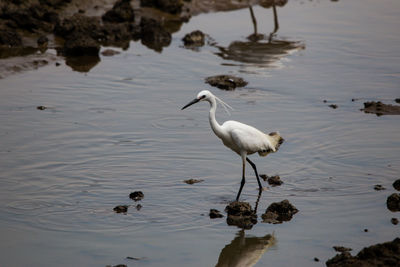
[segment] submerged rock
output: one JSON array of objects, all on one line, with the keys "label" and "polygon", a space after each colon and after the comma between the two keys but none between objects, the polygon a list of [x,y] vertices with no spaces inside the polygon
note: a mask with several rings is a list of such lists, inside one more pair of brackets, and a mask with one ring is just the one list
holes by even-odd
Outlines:
[{"label": "submerged rock", "polygon": [[349,252],[353,250],[351,248],[347,248],[342,246],[333,246],[334,250],[338,252],[343,252],[341,253],[345,252]]},{"label": "submerged rock", "polygon": [[386,188],[379,184],[378,184],[374,186],[374,190],[378,191],[383,190],[387,189]]},{"label": "submerged rock", "polygon": [[128,209],[128,206],[126,205],[119,205],[115,207],[114,208],[113,210],[117,213],[127,213]]},{"label": "submerged rock", "polygon": [[240,228],[247,229],[251,229],[253,225],[257,223],[257,216],[255,212],[251,207],[250,203],[244,202],[235,201],[226,206],[225,211],[228,213],[227,222],[228,225],[235,225]]},{"label": "submerged rock", "polygon": [[379,101],[377,102],[373,101],[371,102],[365,102],[364,105],[364,109],[361,109],[361,111],[363,111],[366,113],[372,113],[378,115],[376,116],[389,115],[400,115],[400,106],[396,106],[388,104],[385,104]]},{"label": "submerged rock", "polygon": [[393,240],[394,241],[378,244],[363,248],[356,256],[353,256],[347,251],[337,255],[326,262],[327,267],[360,266],[400,266],[400,237]]},{"label": "submerged rock", "polygon": [[229,75],[217,75],[215,76],[206,77],[205,82],[215,87],[226,90],[233,90],[237,87],[243,87],[245,86],[249,83],[242,78]]},{"label": "submerged rock", "polygon": [[120,54],[120,52],[112,49],[107,49],[103,51],[100,53],[104,56],[113,56],[119,54]]},{"label": "submerged rock", "polygon": [[330,104],[329,107],[331,107],[333,109],[337,109],[338,107],[338,105],[334,104]]},{"label": "submerged rock", "polygon": [[135,191],[130,193],[129,198],[135,201],[138,201],[144,198],[144,195],[142,191]]},{"label": "submerged rock", "polygon": [[38,111],[39,110],[44,110],[48,108],[45,106],[37,106]]},{"label": "submerged rock", "polygon": [[211,219],[217,218],[221,218],[224,216],[220,213],[221,212],[215,209],[210,209],[209,215]]},{"label": "submerged rock", "polygon": [[108,11],[102,16],[102,20],[108,22],[117,23],[126,22],[130,22],[134,21],[134,11],[130,3],[130,0],[118,0],[114,5],[112,9]]},{"label": "submerged rock", "polygon": [[273,176],[267,177],[267,179],[266,179],[268,183],[269,184],[273,186],[278,186],[284,183],[283,182],[282,180],[281,180],[279,175],[275,175]]},{"label": "submerged rock", "polygon": [[195,30],[197,31],[193,31],[190,33],[186,34],[182,40],[183,40],[185,46],[197,46],[195,47],[203,46],[205,43],[205,34],[199,30]]},{"label": "submerged rock", "polygon": [[298,209],[294,206],[287,200],[282,200],[284,201],[272,203],[267,209],[265,213],[262,216],[263,222],[277,224],[277,223],[281,223],[284,221],[289,221],[292,219],[293,215],[297,213]]},{"label": "submerged rock", "polygon": [[205,180],[199,179],[201,180],[195,179],[187,179],[189,180],[184,180],[185,183],[189,184],[193,184],[202,182]]},{"label": "submerged rock", "polygon": [[387,200],[387,208],[391,211],[393,212],[400,211],[400,194],[398,193],[394,193],[388,197]]},{"label": "submerged rock", "polygon": [[393,184],[393,186],[396,190],[400,191],[400,179],[396,180]]}]

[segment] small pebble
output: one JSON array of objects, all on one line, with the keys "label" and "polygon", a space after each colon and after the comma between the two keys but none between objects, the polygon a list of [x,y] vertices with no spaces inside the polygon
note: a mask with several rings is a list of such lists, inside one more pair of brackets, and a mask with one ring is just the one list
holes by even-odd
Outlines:
[{"label": "small pebble", "polygon": [[201,180],[195,179],[187,179],[189,180],[184,180],[185,183],[190,184],[200,183],[201,182],[205,180],[203,180],[199,179]]},{"label": "small pebble", "polygon": [[37,106],[38,111],[39,110],[44,110],[48,108],[44,106],[43,106]]},{"label": "small pebble", "polygon": [[129,198],[135,201],[138,201],[144,198],[144,195],[142,191],[135,191],[130,193]]},{"label": "small pebble", "polygon": [[113,210],[117,213],[126,213],[128,210],[128,206],[126,205],[121,205],[114,207],[114,208]]},{"label": "small pebble", "polygon": [[319,260],[316,256],[314,259],[315,262],[319,262]]},{"label": "small pebble", "polygon": [[335,104],[332,104],[328,106],[331,107],[333,109],[337,109],[338,107],[339,106]]},{"label": "small pebble", "polygon": [[399,222],[400,221],[396,218],[391,218],[391,222],[393,225],[397,225]]},{"label": "small pebble", "polygon": [[215,209],[210,209],[210,211],[209,215],[211,219],[217,218],[221,218],[224,216],[220,213],[221,212]]},{"label": "small pebble", "polygon": [[374,186],[374,190],[378,191],[383,190],[387,189],[386,188],[379,184],[378,184]]}]

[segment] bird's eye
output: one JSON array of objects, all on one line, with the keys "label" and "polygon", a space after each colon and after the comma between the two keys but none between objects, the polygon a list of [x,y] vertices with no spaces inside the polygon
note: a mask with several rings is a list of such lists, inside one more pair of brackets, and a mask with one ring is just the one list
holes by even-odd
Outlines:
[{"label": "bird's eye", "polygon": [[207,95],[202,95],[200,98],[200,99],[204,99],[206,96]]}]

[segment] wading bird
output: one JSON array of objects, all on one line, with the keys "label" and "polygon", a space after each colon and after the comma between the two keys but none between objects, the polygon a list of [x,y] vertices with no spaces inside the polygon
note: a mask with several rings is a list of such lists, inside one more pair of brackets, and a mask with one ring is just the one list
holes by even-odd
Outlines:
[{"label": "wading bird", "polygon": [[217,122],[215,116],[218,100],[224,108],[231,107],[207,90],[203,90],[198,94],[196,98],[182,108],[182,110],[200,101],[206,101],[210,103],[209,120],[213,132],[222,140],[223,144],[241,156],[242,162],[242,176],[241,185],[236,198],[236,201],[238,201],[245,182],[245,167],[246,161],[251,165],[255,173],[259,187],[259,191],[261,194],[262,188],[256,165],[246,156],[257,152],[261,156],[266,156],[272,152],[276,152],[284,140],[277,132],[266,134],[251,126],[235,121],[227,121],[221,125]]}]

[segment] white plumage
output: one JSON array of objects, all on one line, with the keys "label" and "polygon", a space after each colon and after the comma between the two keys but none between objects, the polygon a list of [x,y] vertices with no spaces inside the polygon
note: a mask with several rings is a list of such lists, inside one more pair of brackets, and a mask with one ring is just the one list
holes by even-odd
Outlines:
[{"label": "white plumage", "polygon": [[238,201],[240,194],[245,183],[245,166],[246,160],[253,168],[256,175],[260,192],[262,188],[255,164],[246,156],[257,153],[261,156],[265,156],[272,152],[276,152],[283,141],[283,139],[277,131],[269,134],[266,134],[251,126],[235,121],[227,121],[221,125],[216,121],[215,114],[218,100],[225,108],[229,106],[210,92],[208,90],[204,90],[199,93],[195,99],[182,108],[183,109],[187,108],[187,107],[200,101],[206,101],[210,103],[209,119],[211,127],[214,133],[222,140],[223,144],[241,156],[243,168],[241,186],[237,195],[236,200]]}]

